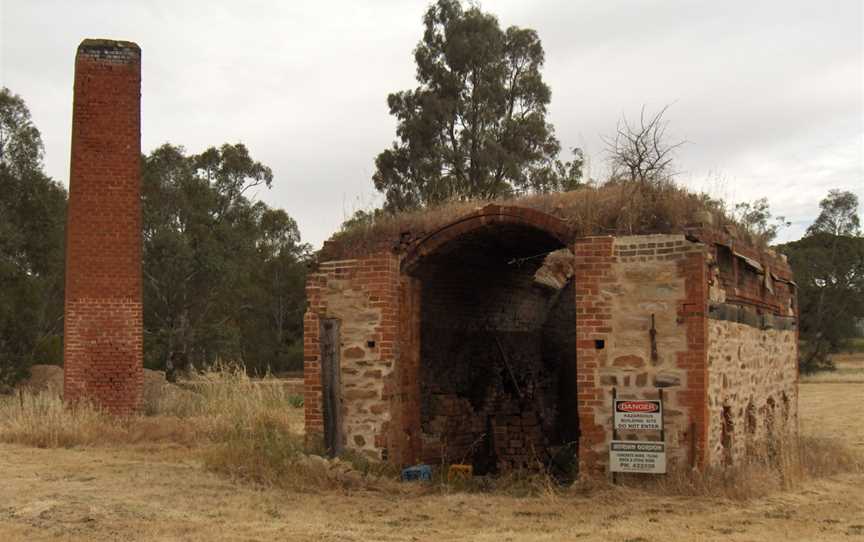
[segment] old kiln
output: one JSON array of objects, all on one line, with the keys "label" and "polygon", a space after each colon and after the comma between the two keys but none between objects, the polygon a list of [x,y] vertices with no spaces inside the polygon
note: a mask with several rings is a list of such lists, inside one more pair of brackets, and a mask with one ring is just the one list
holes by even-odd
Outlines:
[{"label": "old kiln", "polygon": [[305,404],[307,438],[323,441],[333,452],[347,448],[401,465],[419,463],[471,463],[479,473],[547,465],[562,449],[574,451],[581,472],[604,469],[611,432],[611,389],[624,398],[655,398],[663,387],[670,465],[732,464],[756,445],[794,432],[797,425],[797,340],[794,284],[786,260],[770,251],[757,249],[724,230],[702,225],[672,229],[662,235],[582,236],[567,220],[514,202],[510,205],[487,205],[421,234],[401,232],[362,246],[337,238],[327,242],[307,282],[308,308],[305,318]]}]

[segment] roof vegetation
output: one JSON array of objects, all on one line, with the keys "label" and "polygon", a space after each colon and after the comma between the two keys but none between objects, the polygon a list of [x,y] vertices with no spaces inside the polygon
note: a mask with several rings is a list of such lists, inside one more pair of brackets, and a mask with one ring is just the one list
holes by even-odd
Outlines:
[{"label": "roof vegetation", "polygon": [[586,184],[572,191],[532,195],[509,199],[456,201],[434,207],[394,214],[378,210],[358,213],[327,241],[319,256],[319,260],[323,261],[355,256],[393,246],[401,240],[419,238],[457,220],[467,214],[489,204],[524,206],[550,214],[566,222],[578,236],[603,235],[627,235],[683,231],[684,227],[697,225],[719,228],[732,224],[748,244],[765,246],[764,240],[748,231],[732,217],[724,202],[702,193],[695,193],[671,182],[653,183],[640,183],[625,181],[611,181],[603,184]]}]

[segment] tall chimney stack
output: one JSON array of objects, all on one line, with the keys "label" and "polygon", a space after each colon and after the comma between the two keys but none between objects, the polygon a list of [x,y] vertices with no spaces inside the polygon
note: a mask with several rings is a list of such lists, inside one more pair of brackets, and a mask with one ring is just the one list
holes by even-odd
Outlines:
[{"label": "tall chimney stack", "polygon": [[142,239],[140,157],[141,50],[134,42],[86,39],[77,48],[75,71],[66,255],[64,330],[64,395],[67,402],[87,400],[116,414],[127,415],[139,408],[143,386]]}]

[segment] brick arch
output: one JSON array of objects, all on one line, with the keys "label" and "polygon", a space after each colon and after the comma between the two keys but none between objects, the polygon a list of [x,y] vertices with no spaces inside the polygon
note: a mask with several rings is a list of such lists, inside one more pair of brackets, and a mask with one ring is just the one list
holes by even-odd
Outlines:
[{"label": "brick arch", "polygon": [[[543,212],[519,206],[505,206],[490,204],[469,213],[431,232],[409,245],[400,262],[400,302],[398,316],[400,327],[397,340],[399,354],[394,377],[394,387],[399,392],[390,394],[392,422],[388,428],[388,453],[398,464],[407,465],[429,460],[423,445],[422,431],[423,415],[421,411],[422,395],[423,325],[424,288],[432,278],[438,265],[447,265],[453,248],[458,252],[464,242],[473,247],[471,243],[500,235],[509,237],[502,247],[519,247],[526,255],[564,248],[574,251],[575,230],[563,220]],[[577,411],[570,414],[578,435],[578,426],[583,423]],[[574,372],[573,379],[574,399],[578,389]],[[574,327],[575,323],[575,288],[570,293],[574,298]],[[590,444],[590,439],[580,438],[580,447],[583,440]],[[497,241],[493,240],[494,250],[498,250]],[[522,241],[514,241],[513,233]],[[573,350],[577,348],[574,339]]]},{"label": "brick arch", "polygon": [[421,238],[412,245],[402,260],[401,268],[403,272],[410,273],[415,270],[424,257],[433,253],[441,247],[476,229],[491,225],[518,225],[531,227],[547,234],[561,243],[564,247],[570,247],[575,237],[573,229],[564,221],[552,215],[526,207],[489,204],[446,225]]}]

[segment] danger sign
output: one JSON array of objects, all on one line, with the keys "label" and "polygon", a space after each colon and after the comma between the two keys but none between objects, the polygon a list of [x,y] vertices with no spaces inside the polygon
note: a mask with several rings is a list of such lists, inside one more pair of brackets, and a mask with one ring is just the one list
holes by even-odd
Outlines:
[{"label": "danger sign", "polygon": [[614,403],[614,423],[615,429],[619,431],[630,430],[653,430],[660,431],[662,428],[662,402],[659,400],[618,400],[616,399]]},{"label": "danger sign", "polygon": [[666,461],[665,442],[613,441],[610,446],[610,471],[615,472],[643,473],[666,474]]}]

